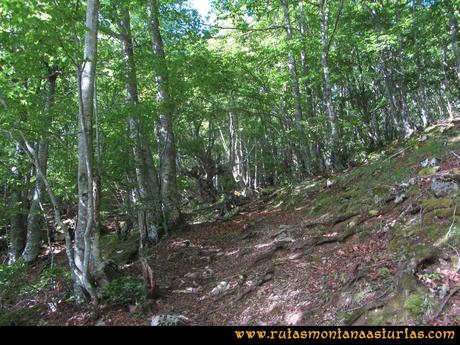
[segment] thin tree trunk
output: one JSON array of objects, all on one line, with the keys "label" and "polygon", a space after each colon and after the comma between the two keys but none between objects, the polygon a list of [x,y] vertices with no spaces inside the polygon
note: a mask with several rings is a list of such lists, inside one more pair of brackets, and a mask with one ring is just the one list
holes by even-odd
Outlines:
[{"label": "thin tree trunk", "polygon": [[[36,180],[31,203],[27,219],[27,236],[26,245],[22,255],[23,259],[27,262],[33,262],[38,256],[42,241],[42,236],[43,214],[40,205],[42,204],[44,195],[44,186],[43,179],[36,175]],[[41,168],[46,175],[46,173],[48,154],[48,143],[46,139],[40,141],[38,148],[38,157]]]},{"label": "thin tree trunk", "polygon": [[311,168],[310,164],[311,159],[309,150],[307,145],[304,144],[305,136],[305,130],[302,124],[303,117],[302,110],[300,89],[297,68],[293,50],[291,42],[293,38],[292,27],[290,17],[289,3],[288,0],[280,0],[283,8],[284,20],[284,26],[286,31],[288,42],[288,66],[291,84],[291,91],[294,102],[294,118],[297,132],[300,143],[299,153],[301,164],[307,173],[311,173]]},{"label": "thin tree trunk", "polygon": [[457,86],[460,91],[460,49],[458,45],[459,39],[460,39],[459,34],[458,23],[457,19],[455,15],[455,9],[453,4],[448,1],[446,2],[451,4],[448,6],[449,16],[449,31],[451,39],[451,48],[454,55],[454,59],[455,69],[457,80]]},{"label": "thin tree trunk", "polygon": [[60,213],[60,207],[44,171],[43,171],[39,162],[39,158],[33,147],[28,142],[23,134],[21,132],[22,140],[17,142],[17,145],[23,148],[36,170],[37,175],[43,182],[44,187],[50,199],[53,210],[55,223],[64,231],[65,236],[66,252],[72,277],[75,285],[82,286],[87,286],[90,282],[85,281],[85,277],[75,264],[75,260],[74,251],[68,226],[62,221]]},{"label": "thin tree trunk", "polygon": [[[315,115],[313,105],[312,95],[313,93],[312,88],[306,80],[308,77],[309,72],[307,60],[307,53],[305,41],[307,38],[307,24],[304,6],[304,0],[298,0],[299,8],[299,15],[300,31],[302,38],[303,42],[301,52],[301,67],[302,73],[305,97],[307,105],[305,110],[303,111],[303,115],[307,117],[310,121],[309,124],[312,125],[312,121]],[[315,133],[310,133],[311,141],[309,139],[308,150],[310,157],[310,169],[313,174],[319,170],[318,162],[319,158],[317,157],[316,152],[312,143],[319,141]]]},{"label": "thin tree trunk", "polygon": [[340,165],[341,160],[339,156],[338,145],[337,116],[334,107],[332,97],[332,93],[330,81],[329,62],[329,36],[328,32],[329,24],[329,10],[327,8],[327,0],[319,0],[320,22],[320,31],[321,53],[321,57],[323,77],[323,96],[326,108],[330,130],[330,163],[332,167],[336,167]]},{"label": "thin tree trunk", "polygon": [[[415,59],[415,63],[419,72],[418,77],[418,85],[419,89],[414,97],[414,107],[420,107],[420,116],[422,128],[426,127],[432,123],[432,118],[427,105],[428,96],[425,78],[424,73],[426,70],[424,62],[423,56],[416,54]],[[413,9],[412,13],[414,21],[416,20],[420,7],[424,8],[421,3],[424,0],[418,0],[414,2]],[[415,31],[413,35],[413,39],[415,43],[416,52],[421,50],[418,37],[419,32]]]},{"label": "thin tree trunk", "polygon": [[238,133],[239,124],[238,121],[238,117],[232,110],[229,114],[229,132],[230,136],[229,145],[230,163],[232,171],[232,175],[238,189],[244,192],[245,188],[244,179],[242,168],[242,158],[240,154],[239,146],[240,140]]},{"label": "thin tree trunk", "polygon": [[[21,255],[26,243],[26,235],[27,233],[25,221],[25,201],[19,186],[14,185],[11,189],[9,201],[10,207],[13,210],[10,221],[8,254],[9,258],[8,262],[11,264],[15,262]],[[23,183],[23,176],[19,166],[22,154],[20,143],[17,143],[15,153],[17,161],[17,166],[14,166],[12,170],[14,181],[20,185]]]},{"label": "thin tree trunk", "polygon": [[159,0],[149,0],[148,5],[149,25],[151,34],[153,50],[155,60],[154,65],[157,90],[157,100],[159,107],[158,137],[159,141],[160,171],[160,175],[161,197],[163,213],[163,222],[165,234],[168,235],[169,231],[182,224],[182,217],[180,211],[176,177],[176,150],[173,131],[173,111],[170,96],[168,73],[167,63],[162,36],[160,31],[159,8]]},{"label": "thin tree trunk", "polygon": [[98,15],[99,0],[87,0],[86,21],[87,30],[85,35],[84,56],[83,66],[79,71],[79,106],[78,165],[78,208],[77,225],[75,233],[75,264],[82,273],[83,278],[81,287],[89,293],[92,303],[98,304],[98,299],[93,280],[102,274],[101,260],[98,249],[98,234],[99,230],[95,225],[95,201],[93,192],[94,182],[92,130],[92,121],[94,113],[94,102],[97,50]]},{"label": "thin tree trunk", "polygon": [[[38,256],[42,240],[41,230],[43,223],[43,217],[41,207],[45,192],[45,187],[43,179],[36,170],[36,180],[31,203],[27,220],[27,239],[25,248],[22,254],[23,259],[27,262],[33,262]],[[49,114],[53,105],[56,91],[56,83],[57,73],[50,68],[47,80],[47,92],[45,106],[45,114]],[[46,176],[48,156],[48,140],[45,138],[38,143],[38,162],[43,173]]]},{"label": "thin tree trunk", "polygon": [[[400,110],[403,127],[403,131],[404,137],[408,138],[412,135],[414,131],[413,126],[410,115],[407,98],[408,94],[408,88],[406,74],[404,70],[404,64],[403,57],[401,57],[401,52],[404,46],[403,37],[399,31],[398,38],[399,48],[395,55],[396,55],[395,60],[397,61],[397,65],[400,66],[400,72],[396,75],[399,77],[395,78],[397,90],[399,91],[399,95],[398,99],[399,103],[399,110]],[[396,14],[396,23],[398,26],[401,21],[401,8],[398,4]],[[397,74],[393,73],[395,75]]]}]

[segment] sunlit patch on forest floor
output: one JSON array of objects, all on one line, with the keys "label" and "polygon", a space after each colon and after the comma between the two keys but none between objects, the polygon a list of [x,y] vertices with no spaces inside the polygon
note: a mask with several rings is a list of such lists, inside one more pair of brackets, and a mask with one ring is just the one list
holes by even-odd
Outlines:
[{"label": "sunlit patch on forest floor", "polygon": [[[287,186],[267,194],[240,207],[237,214],[228,219],[192,225],[157,245],[149,259],[159,291],[153,299],[146,301],[138,291],[142,276],[139,262],[127,253],[136,241],[136,235],[122,241],[110,234],[103,243],[109,259],[118,258],[121,275],[128,278],[111,288],[98,313],[69,301],[69,280],[65,273],[66,264],[64,252],[56,253],[54,274],[42,274],[49,271],[47,258],[43,258],[31,269],[26,268],[22,271],[27,286],[16,296],[9,296],[4,305],[10,312],[0,316],[0,323],[28,324],[32,322],[53,325],[149,325],[152,316],[162,314],[183,315],[194,325],[253,325],[420,324],[460,324],[460,296],[457,292],[460,285],[460,215],[458,190],[437,199],[431,191],[432,178],[446,174],[459,184],[460,160],[458,156],[459,121],[444,123],[378,154],[365,165],[328,178],[334,183],[327,187],[326,178],[319,178],[293,186]],[[440,163],[432,174],[420,173],[422,161],[434,158]],[[22,313],[17,311],[34,311],[34,319]]]}]

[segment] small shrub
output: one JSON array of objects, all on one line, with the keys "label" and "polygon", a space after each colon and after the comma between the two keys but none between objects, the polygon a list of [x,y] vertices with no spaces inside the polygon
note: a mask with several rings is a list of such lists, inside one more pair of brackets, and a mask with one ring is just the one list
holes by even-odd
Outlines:
[{"label": "small shrub", "polygon": [[404,306],[411,314],[411,315],[419,317],[420,316],[424,313],[427,307],[427,302],[425,298],[422,294],[416,293],[414,293],[408,297],[404,304]]},{"label": "small shrub", "polygon": [[73,283],[72,281],[71,274],[67,267],[61,267],[55,266],[57,267],[47,268],[41,272],[39,277],[35,283],[31,285],[31,289],[36,291],[40,291],[48,287],[53,288],[58,280],[63,281],[70,291]]},{"label": "small shrub", "polygon": [[103,302],[112,305],[116,305],[120,304],[124,305],[138,301],[144,298],[145,293],[144,287],[142,283],[134,280],[131,276],[126,276],[116,279],[112,280],[103,290]]},{"label": "small shrub", "polygon": [[18,295],[24,287],[28,285],[27,279],[27,275],[29,271],[27,264],[23,260],[19,260],[14,263],[10,265],[4,264],[0,264],[0,309],[2,308],[5,301],[13,297]]}]

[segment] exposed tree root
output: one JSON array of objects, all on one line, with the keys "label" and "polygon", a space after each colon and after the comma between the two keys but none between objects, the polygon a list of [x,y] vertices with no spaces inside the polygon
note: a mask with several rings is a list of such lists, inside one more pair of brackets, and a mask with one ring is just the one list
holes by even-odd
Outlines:
[{"label": "exposed tree root", "polygon": [[359,213],[355,213],[357,212],[353,213],[352,213],[344,215],[338,217],[332,222],[331,227],[332,227],[343,222],[359,215],[361,214]]},{"label": "exposed tree root", "polygon": [[292,247],[291,250],[294,251],[304,250],[303,254],[299,256],[296,256],[296,259],[304,255],[309,253],[312,249],[318,246],[329,243],[341,243],[353,235],[357,233],[358,229],[357,227],[353,227],[335,236],[329,237],[322,237],[316,238],[311,241],[301,244],[297,244]]},{"label": "exposed tree root", "polygon": [[335,218],[330,218],[323,220],[313,220],[309,222],[304,223],[302,227],[309,228],[317,226],[328,226],[332,227],[347,220],[357,216],[361,214],[357,212],[355,212],[347,214],[341,215]]},{"label": "exposed tree root", "polygon": [[349,316],[345,322],[345,325],[352,325],[366,313],[373,310],[381,308],[383,308],[386,304],[391,298],[392,296],[388,296],[389,292],[387,290],[386,292],[375,299],[358,308],[351,316]]},{"label": "exposed tree root", "polygon": [[271,245],[270,249],[262,253],[256,257],[253,261],[251,265],[252,266],[260,262],[268,259],[272,257],[278,250],[285,249],[286,247],[286,242],[277,242],[272,246]]},{"label": "exposed tree root", "polygon": [[258,287],[262,286],[265,283],[273,279],[275,271],[273,267],[269,267],[265,272],[264,275],[260,277],[249,287],[245,290],[240,293],[236,298],[235,301],[239,301],[245,297],[247,295],[253,291]]},{"label": "exposed tree root", "polygon": [[155,296],[157,288],[156,280],[155,280],[153,271],[147,260],[143,257],[140,261],[142,269],[142,272],[144,284],[147,294],[148,297],[152,298]]}]

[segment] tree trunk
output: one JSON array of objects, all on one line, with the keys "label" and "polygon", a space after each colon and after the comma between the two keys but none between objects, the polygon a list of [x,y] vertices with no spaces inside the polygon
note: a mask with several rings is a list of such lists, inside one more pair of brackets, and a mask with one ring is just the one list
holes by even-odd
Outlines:
[{"label": "tree trunk", "polygon": [[21,255],[25,246],[27,233],[24,214],[25,212],[25,201],[20,189],[23,181],[23,176],[19,167],[20,161],[22,155],[21,146],[18,142],[16,148],[16,152],[17,166],[13,167],[12,171],[14,180],[18,185],[12,186],[10,193],[9,203],[12,210],[12,213],[10,221],[8,254],[9,258],[8,263],[11,264],[15,262]]},{"label": "tree trunk", "polygon": [[[405,138],[410,137],[414,131],[413,126],[410,115],[407,98],[408,92],[407,77],[404,68],[404,60],[401,55],[404,45],[403,37],[401,33],[398,33],[399,48],[396,53],[396,61],[398,66],[402,66],[400,68],[402,73],[398,73],[396,78],[395,78],[397,90],[399,91],[399,97],[398,97],[402,123],[403,125],[403,133]],[[401,21],[401,7],[398,5],[396,13],[396,23],[398,26]],[[395,73],[392,74],[396,75]]]},{"label": "tree trunk", "polygon": [[403,127],[400,120],[400,116],[398,114],[398,105],[395,87],[394,84],[390,67],[389,66],[389,59],[388,57],[389,53],[386,49],[381,52],[381,60],[383,68],[383,76],[385,88],[389,105],[389,109],[390,117],[386,118],[387,128],[387,140],[390,141],[395,137],[403,132]]},{"label": "tree trunk", "polygon": [[293,37],[288,0],[280,0],[283,8],[284,20],[284,26],[286,31],[288,43],[288,66],[291,84],[291,91],[294,102],[294,118],[298,137],[300,142],[298,151],[300,151],[299,156],[303,169],[309,174],[311,173],[311,169],[310,165],[311,161],[310,154],[308,147],[304,142],[306,138],[304,126],[302,124],[303,117],[302,110],[300,89],[297,68],[293,50],[291,42]]},{"label": "tree trunk", "polygon": [[[426,69],[423,56],[420,54],[416,54],[415,58],[415,62],[418,72],[419,70],[418,79],[418,87],[419,89],[414,97],[414,108],[420,107],[420,116],[421,124],[422,128],[425,128],[432,123],[433,120],[429,110],[427,104],[428,99],[427,84],[425,80],[424,72]],[[414,2],[412,15],[414,20],[416,20],[420,6],[423,8],[422,1],[424,0],[418,0]],[[418,32],[416,31],[413,35],[413,39],[415,43],[416,51],[421,51],[422,48],[419,43],[420,41],[418,38]]]},{"label": "tree trunk", "polygon": [[[307,58],[306,44],[304,43],[307,38],[307,24],[304,6],[304,0],[298,0],[299,8],[299,15],[300,31],[302,38],[303,42],[301,52],[301,66],[305,96],[307,105],[307,109],[303,110],[303,115],[311,121],[314,119],[315,115],[313,105],[312,92],[313,94],[312,88],[306,80],[308,77],[309,71],[308,67]],[[310,158],[310,169],[313,174],[321,170],[318,164],[319,158],[316,154],[313,143],[318,141],[316,133],[310,133],[310,140],[308,146],[308,150]]]},{"label": "tree trunk", "polygon": [[329,11],[326,4],[327,0],[319,0],[320,22],[320,31],[321,53],[321,58],[323,77],[323,96],[328,118],[330,134],[331,135],[329,144],[330,150],[329,165],[336,167],[340,166],[341,162],[341,158],[339,157],[338,142],[337,120],[337,116],[333,105],[331,85],[330,83],[329,60],[329,37],[328,33],[329,23]]},{"label": "tree trunk", "polygon": [[[460,91],[460,50],[458,45],[459,39],[458,26],[458,22],[455,13],[455,7],[451,4],[448,6],[449,18],[449,28],[451,40],[451,48],[454,55],[454,63],[457,80],[457,86]],[[448,0],[447,3],[450,3]]]},{"label": "tree trunk", "polygon": [[163,42],[160,30],[159,11],[159,0],[148,0],[149,25],[152,38],[153,51],[155,59],[154,63],[156,84],[157,88],[157,101],[159,105],[159,114],[158,133],[159,145],[160,167],[160,175],[161,197],[163,213],[163,224],[166,236],[170,230],[178,226],[182,223],[182,217],[180,211],[176,177],[176,151],[173,130],[173,111],[170,96],[168,75],[168,71]]},{"label": "tree trunk", "polygon": [[232,175],[238,189],[244,193],[246,187],[244,181],[244,175],[242,165],[242,159],[239,148],[240,140],[238,132],[239,124],[237,115],[232,110],[229,114],[229,132],[230,136],[229,145],[230,163],[232,171]]},{"label": "tree trunk", "polygon": [[[140,244],[141,248],[150,243],[154,243],[158,240],[160,235],[159,230],[162,224],[162,219],[161,204],[159,199],[160,195],[160,191],[157,172],[152,157],[150,147],[145,134],[142,130],[140,125],[140,121],[138,117],[131,115],[128,119],[128,123],[135,165],[137,192],[141,204],[137,212],[138,216],[138,224],[140,232]],[[127,95],[128,103],[135,109],[139,103],[137,79],[131,28],[129,8],[125,5],[122,8],[120,27],[121,34],[120,36],[123,48],[123,60],[125,63],[125,72]]]},{"label": "tree trunk", "polygon": [[[44,216],[42,213],[42,205],[45,192],[45,187],[43,178],[38,173],[36,168],[36,180],[31,203],[27,220],[27,239],[25,248],[22,254],[23,259],[27,262],[34,262],[38,255],[41,245],[42,237],[41,233]],[[50,68],[47,80],[47,93],[45,107],[45,114],[49,114],[53,105],[55,95],[57,74]],[[38,164],[40,164],[41,170],[46,176],[48,156],[48,140],[45,138],[38,143]]]},{"label": "tree trunk", "polygon": [[92,131],[92,122],[94,110],[94,99],[96,70],[97,48],[98,16],[99,0],[87,0],[86,21],[87,30],[85,34],[84,57],[83,65],[79,72],[79,122],[78,145],[78,209],[77,224],[75,234],[75,265],[82,273],[81,287],[89,294],[93,303],[97,304],[98,300],[94,283],[102,274],[102,266],[98,248],[98,234],[99,230],[95,225],[95,201],[93,192],[94,182]]},{"label": "tree trunk", "polygon": [[[42,228],[44,216],[42,210],[42,206],[44,194],[44,186],[43,179],[36,175],[36,180],[32,198],[32,200],[27,219],[27,236],[26,245],[22,255],[23,259],[27,262],[33,262],[38,256],[42,240]],[[48,143],[46,139],[40,141],[38,148],[38,158],[42,169],[46,174],[48,154]]]}]

